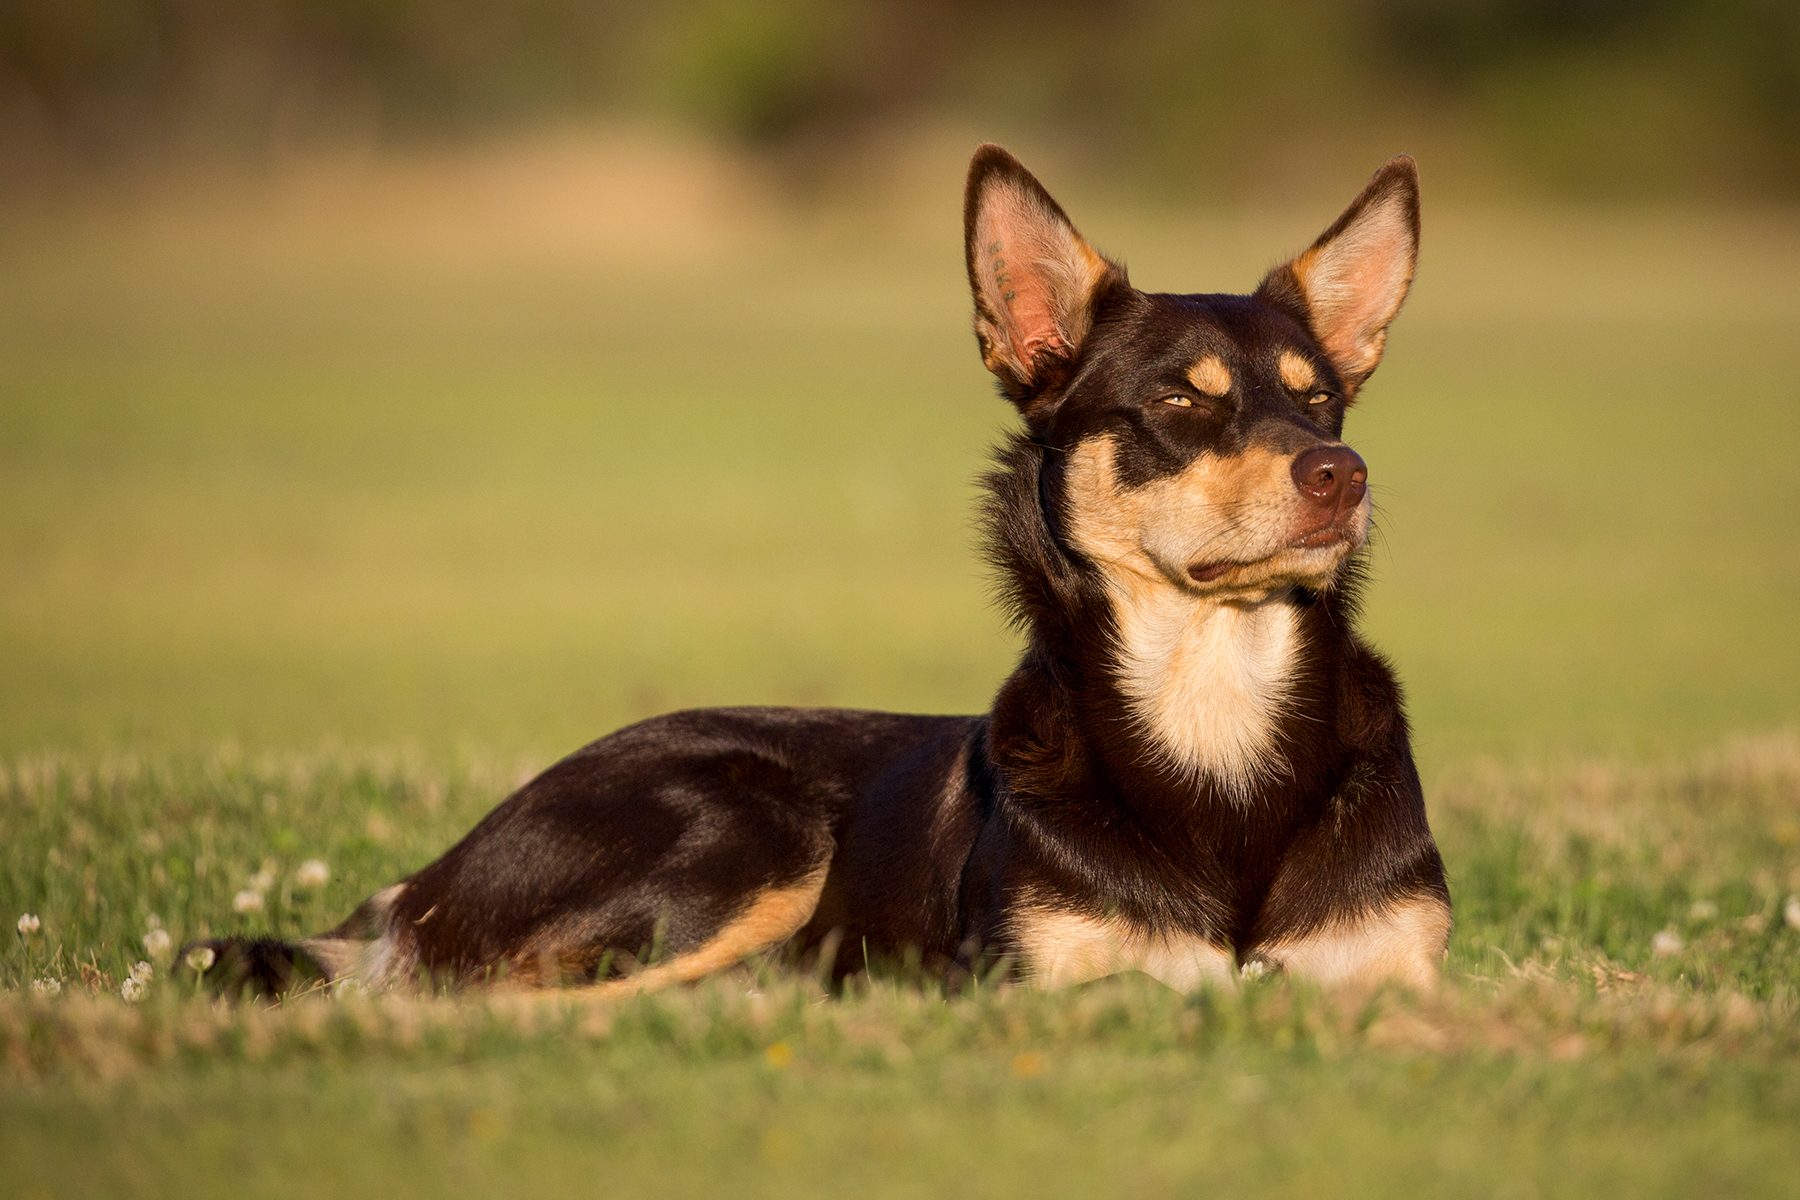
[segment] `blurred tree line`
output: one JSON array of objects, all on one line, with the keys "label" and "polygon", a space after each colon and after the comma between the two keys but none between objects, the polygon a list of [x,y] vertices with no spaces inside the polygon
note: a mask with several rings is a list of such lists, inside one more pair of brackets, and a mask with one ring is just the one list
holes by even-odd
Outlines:
[{"label": "blurred tree line", "polygon": [[1228,184],[1353,146],[1368,140],[1451,155],[1466,174],[1570,195],[1800,198],[1800,4],[1792,0],[1338,0],[1265,5],[1147,0],[995,0],[913,0],[702,0],[664,5],[606,0],[0,0],[0,171],[20,179],[39,169],[150,163],[199,155],[254,159],[311,144],[354,138],[380,145],[606,117],[674,121],[809,170],[874,132],[948,119],[1014,137],[1026,130],[1170,189],[1223,176]]}]

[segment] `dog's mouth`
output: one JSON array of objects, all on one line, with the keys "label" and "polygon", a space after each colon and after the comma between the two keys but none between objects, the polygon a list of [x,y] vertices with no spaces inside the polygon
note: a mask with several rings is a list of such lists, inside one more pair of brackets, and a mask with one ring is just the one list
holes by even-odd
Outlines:
[{"label": "dog's mouth", "polygon": [[1187,574],[1192,583],[1203,585],[1261,582],[1277,576],[1301,583],[1315,582],[1329,577],[1348,554],[1356,549],[1361,540],[1358,531],[1346,524],[1335,521],[1299,535],[1275,553],[1252,561],[1226,560],[1205,561],[1188,565]]},{"label": "dog's mouth", "polygon": [[1199,583],[1209,583],[1217,581],[1236,568],[1246,565],[1230,561],[1219,561],[1192,565],[1187,569],[1190,578]]},{"label": "dog's mouth", "polygon": [[1354,545],[1355,537],[1352,530],[1335,522],[1301,535],[1290,544],[1291,549],[1321,549],[1343,544]]}]

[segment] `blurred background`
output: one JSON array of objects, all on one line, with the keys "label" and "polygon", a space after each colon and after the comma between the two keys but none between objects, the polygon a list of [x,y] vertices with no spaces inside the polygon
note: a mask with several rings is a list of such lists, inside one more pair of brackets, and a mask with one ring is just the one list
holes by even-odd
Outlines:
[{"label": "blurred background", "polygon": [[800,188],[870,167],[868,142],[944,123],[1034,132],[1091,171],[1129,172],[1133,194],[1178,197],[1204,182],[1210,196],[1259,195],[1324,170],[1358,169],[1371,134],[1399,137],[1432,163],[1441,188],[1629,199],[1794,199],[1800,186],[1800,12],[1778,0],[1686,4],[1667,0],[1479,0],[1454,6],[1422,0],[1300,1],[1269,14],[1240,6],[1163,0],[881,4],[865,0],[706,0],[674,6],[597,0],[268,0],[225,6],[198,0],[13,0],[0,21],[0,107],[15,187],[74,169],[167,166],[172,160],[277,166],[315,150],[376,155],[410,145],[529,134],[560,122],[627,119],[677,127],[757,160]]},{"label": "blurred background", "polygon": [[1017,648],[991,604],[972,541],[973,478],[1009,420],[974,354],[959,255],[960,177],[976,141],[1002,140],[1034,168],[1089,235],[1152,290],[1241,290],[1323,228],[1387,156],[1407,150],[1423,165],[1426,228],[1420,282],[1350,427],[1382,504],[1368,628],[1402,667],[1426,764],[1702,745],[1800,720],[1800,537],[1793,522],[1800,383],[1800,7],[1776,1],[1371,0],[1262,6],[1170,2],[898,5],[710,0],[680,6],[563,0],[8,0],[0,25],[0,753],[341,745],[549,757],[628,719],[681,704],[772,702],[974,711],[984,707]]}]

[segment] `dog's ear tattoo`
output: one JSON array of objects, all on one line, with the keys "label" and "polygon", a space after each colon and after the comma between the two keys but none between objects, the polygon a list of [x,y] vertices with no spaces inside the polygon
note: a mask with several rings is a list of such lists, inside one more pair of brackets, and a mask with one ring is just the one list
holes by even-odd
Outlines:
[{"label": "dog's ear tattoo", "polygon": [[1416,163],[1408,156],[1397,156],[1380,169],[1353,203],[1310,248],[1269,274],[1258,293],[1304,318],[1341,375],[1354,388],[1373,373],[1383,354],[1388,328],[1407,295],[1416,267],[1419,236],[1419,193]]},{"label": "dog's ear tattoo", "polygon": [[1018,161],[998,146],[983,145],[972,159],[965,196],[965,252],[975,311],[974,324],[984,363],[1016,404],[1029,415],[1063,380],[1091,326],[1094,301],[1106,285],[1124,282],[1124,270],[1100,255],[1077,231],[1056,201]]}]

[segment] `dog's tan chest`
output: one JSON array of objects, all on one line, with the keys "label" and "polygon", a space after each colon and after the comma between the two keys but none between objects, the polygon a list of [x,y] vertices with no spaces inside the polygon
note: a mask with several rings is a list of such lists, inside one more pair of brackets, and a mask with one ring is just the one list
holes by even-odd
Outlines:
[{"label": "dog's tan chest", "polygon": [[1274,740],[1280,716],[1290,694],[1299,633],[1296,609],[1281,603],[1252,607],[1197,605],[1178,593],[1119,597],[1120,675],[1134,714],[1169,757],[1183,772],[1211,777],[1232,797],[1247,796],[1272,771]]}]

